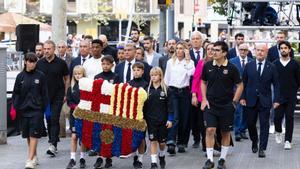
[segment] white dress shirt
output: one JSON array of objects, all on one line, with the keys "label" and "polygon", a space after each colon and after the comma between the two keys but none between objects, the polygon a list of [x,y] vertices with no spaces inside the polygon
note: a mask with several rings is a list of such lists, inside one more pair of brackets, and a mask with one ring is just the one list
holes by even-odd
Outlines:
[{"label": "white dress shirt", "polygon": [[247,56],[243,59],[242,57],[241,56],[237,56],[239,57],[241,66],[242,66],[243,62],[244,59],[244,64],[246,65],[248,63],[248,59]]},{"label": "white dress shirt", "polygon": [[[260,63],[262,63],[261,68],[260,76],[261,74],[262,76],[262,72],[263,72],[266,60],[264,60]],[[256,63],[257,69],[258,71],[259,63],[261,61],[256,60]]]},{"label": "white dress shirt", "polygon": [[[126,60],[125,59],[125,63],[123,75],[123,82],[126,82],[126,78],[128,67],[129,62]],[[132,68],[133,64],[137,61],[134,59],[130,62],[131,64],[130,70],[131,68],[131,73],[130,80],[134,79],[133,78],[133,72]]]},{"label": "white dress shirt", "polygon": [[86,62],[90,57],[90,55],[88,55],[85,57],[83,57],[81,54],[81,65],[83,65],[84,61],[83,63],[83,59],[85,59]]},{"label": "white dress shirt", "polygon": [[240,56],[239,50],[238,47],[239,46],[235,46],[236,56]]},{"label": "white dress shirt", "polygon": [[195,69],[193,60],[190,60],[189,63],[184,59],[180,61],[176,58],[175,63],[173,59],[169,59],[167,63],[165,75],[165,78],[164,78],[167,85],[168,86],[172,86],[177,88],[181,88],[188,87],[190,82],[190,78],[194,73]]},{"label": "white dress shirt", "polygon": [[145,56],[146,60],[149,65],[152,65],[153,60],[154,56],[154,50],[150,56],[148,52],[145,52]]},{"label": "white dress shirt", "polygon": [[[197,60],[199,60],[203,59],[203,52],[204,54],[203,49],[202,47],[198,50],[197,50],[193,48],[194,55]],[[198,57],[197,51],[199,51],[200,58],[196,58]]]}]

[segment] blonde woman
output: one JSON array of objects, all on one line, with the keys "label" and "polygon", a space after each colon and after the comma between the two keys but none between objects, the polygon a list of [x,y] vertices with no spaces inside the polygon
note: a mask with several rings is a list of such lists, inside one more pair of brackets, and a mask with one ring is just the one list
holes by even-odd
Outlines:
[{"label": "blonde woman", "polygon": [[[187,146],[189,137],[189,125],[191,97],[190,92],[190,79],[194,72],[195,68],[194,63],[191,59],[189,52],[187,43],[181,41],[176,44],[176,50],[175,54],[172,59],[168,60],[165,75],[165,81],[167,86],[169,86],[169,95],[172,102],[172,108],[174,112],[174,123],[173,127],[169,130],[167,145],[168,143],[168,151],[171,155],[175,155],[175,140],[177,140],[178,152],[183,154],[185,151],[185,147]],[[177,134],[178,138],[176,139]]]}]

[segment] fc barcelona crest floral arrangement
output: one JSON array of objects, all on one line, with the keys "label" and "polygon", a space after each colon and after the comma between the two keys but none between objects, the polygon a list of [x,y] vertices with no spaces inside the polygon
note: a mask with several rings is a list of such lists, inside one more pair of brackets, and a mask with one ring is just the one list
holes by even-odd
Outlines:
[{"label": "fc barcelona crest floral arrangement", "polygon": [[108,157],[124,155],[128,155],[136,150],[144,137],[144,132],[146,128],[146,123],[143,117],[143,105],[147,98],[147,94],[144,89],[132,87],[128,83],[112,84],[107,81],[102,79],[94,80],[86,78],[79,79],[80,98],[80,102],[74,112],[74,115],[77,119],[75,123],[76,131],[83,144],[86,148],[94,150],[104,157]]}]

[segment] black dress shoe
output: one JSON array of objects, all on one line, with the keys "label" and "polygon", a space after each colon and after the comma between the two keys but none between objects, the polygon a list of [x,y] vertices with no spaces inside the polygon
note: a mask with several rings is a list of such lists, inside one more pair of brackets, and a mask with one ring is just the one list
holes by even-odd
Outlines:
[{"label": "black dress shoe", "polygon": [[218,162],[218,164],[217,169],[226,169],[225,162],[225,161],[222,157]]},{"label": "black dress shoe", "polygon": [[170,154],[168,155],[174,156],[176,153],[175,149],[175,145],[168,145],[167,152]]},{"label": "black dress shoe", "polygon": [[200,142],[196,141],[198,142],[193,142],[195,143],[191,146],[194,148],[199,148]]},{"label": "black dress shoe", "polygon": [[259,158],[265,158],[266,156],[264,150],[261,150],[260,148],[258,155]]},{"label": "black dress shoe", "polygon": [[240,142],[241,140],[241,136],[242,135],[238,134],[236,135],[235,136],[235,141]]},{"label": "black dress shoe", "polygon": [[258,149],[257,143],[256,142],[252,142],[252,151],[253,153],[257,153]]},{"label": "black dress shoe", "polygon": [[209,158],[205,163],[204,167],[201,169],[210,169],[214,168],[214,164]]},{"label": "black dress shoe", "polygon": [[183,146],[179,146],[178,149],[178,153],[185,153],[186,151],[185,152],[185,147]]},{"label": "black dress shoe", "polygon": [[242,139],[248,139],[248,137],[247,137],[246,133],[242,133],[240,134]]}]

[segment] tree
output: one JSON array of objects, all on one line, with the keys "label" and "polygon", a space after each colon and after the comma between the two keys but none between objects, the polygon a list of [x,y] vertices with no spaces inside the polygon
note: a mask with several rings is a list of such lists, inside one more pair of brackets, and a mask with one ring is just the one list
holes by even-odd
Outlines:
[{"label": "tree", "polygon": [[221,15],[227,16],[228,2],[228,0],[208,0],[209,3],[213,5],[213,8],[214,12],[215,12]]}]

